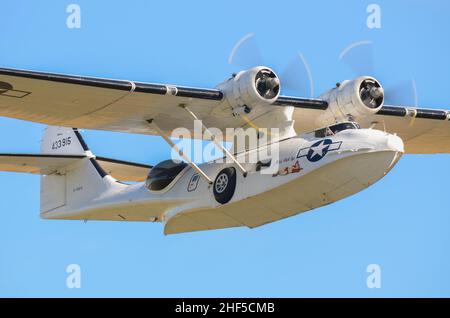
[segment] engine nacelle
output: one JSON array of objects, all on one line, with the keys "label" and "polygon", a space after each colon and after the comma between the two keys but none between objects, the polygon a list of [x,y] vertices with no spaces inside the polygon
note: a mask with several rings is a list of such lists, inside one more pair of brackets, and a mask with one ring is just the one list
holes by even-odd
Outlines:
[{"label": "engine nacelle", "polygon": [[377,80],[371,77],[365,76],[350,80],[343,81],[340,85],[322,94],[319,98],[327,101],[329,105],[328,108],[318,119],[320,125],[326,125],[345,120],[354,120],[374,114],[378,112],[382,106],[384,101],[384,93],[383,89]]},{"label": "engine nacelle", "polygon": [[280,80],[273,70],[267,67],[259,66],[248,70],[240,72],[225,82],[216,87],[223,92],[226,100],[235,113],[238,113],[243,111],[248,112],[254,107],[260,105],[265,105],[274,103],[277,99],[280,93]]}]

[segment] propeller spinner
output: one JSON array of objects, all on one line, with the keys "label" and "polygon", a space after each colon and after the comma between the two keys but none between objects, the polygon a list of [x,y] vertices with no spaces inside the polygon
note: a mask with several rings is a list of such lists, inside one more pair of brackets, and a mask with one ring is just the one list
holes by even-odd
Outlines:
[{"label": "propeller spinner", "polygon": [[271,99],[277,96],[280,90],[280,81],[274,72],[268,69],[262,69],[256,74],[255,79],[255,85],[257,90],[261,97],[267,99]]}]

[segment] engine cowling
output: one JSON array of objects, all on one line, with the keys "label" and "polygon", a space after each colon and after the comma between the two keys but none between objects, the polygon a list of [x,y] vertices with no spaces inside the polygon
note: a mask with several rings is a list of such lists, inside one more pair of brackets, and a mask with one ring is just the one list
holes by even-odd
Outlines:
[{"label": "engine cowling", "polygon": [[231,78],[217,87],[217,88],[223,92],[226,100],[235,113],[243,111],[248,112],[254,107],[260,105],[265,105],[274,103],[277,99],[280,93],[280,80],[273,70],[267,67],[259,66],[248,70],[239,72]]},{"label": "engine cowling", "polygon": [[329,105],[328,108],[318,119],[321,125],[326,125],[345,120],[356,120],[377,113],[381,108],[384,102],[384,90],[378,81],[372,77],[364,76],[351,80],[344,81],[336,87],[321,95],[319,98],[327,101]]}]

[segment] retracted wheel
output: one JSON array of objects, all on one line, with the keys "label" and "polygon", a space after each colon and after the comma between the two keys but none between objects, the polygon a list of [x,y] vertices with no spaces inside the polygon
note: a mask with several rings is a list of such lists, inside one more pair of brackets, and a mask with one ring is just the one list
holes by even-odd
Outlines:
[{"label": "retracted wheel", "polygon": [[236,172],[234,168],[226,168],[221,170],[214,181],[213,190],[216,201],[222,204],[224,204],[230,201],[234,194],[236,186]]}]

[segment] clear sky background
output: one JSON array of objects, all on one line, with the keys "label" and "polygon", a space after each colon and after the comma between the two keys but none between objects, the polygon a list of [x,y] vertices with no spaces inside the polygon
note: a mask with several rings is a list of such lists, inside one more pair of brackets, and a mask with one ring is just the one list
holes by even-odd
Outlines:
[{"label": "clear sky background", "polygon": [[[450,296],[450,260],[449,155],[409,156],[403,158],[387,177],[365,191],[326,207],[252,230],[244,228],[164,236],[161,224],[65,221],[47,221],[39,219],[39,176],[0,173],[0,296],[54,296],[71,297],[94,296],[346,296],[378,297],[383,296]],[[416,81],[420,106],[449,109],[450,61],[450,1],[239,1],[129,1],[125,2],[74,0],[70,1],[2,1],[0,8],[0,65],[6,67],[205,87],[213,87],[237,69],[227,64],[228,55],[236,42],[247,33],[254,31],[265,63],[277,69],[283,69],[297,52],[302,52],[311,67],[316,93],[322,92],[341,80],[351,78],[354,74],[337,57],[345,47],[355,41],[370,40],[374,42],[374,59],[376,73],[385,85],[412,79]],[[170,156],[169,148],[158,137],[138,136],[106,132],[84,131],[84,135],[92,151],[99,155],[154,164]],[[38,152],[40,139],[44,126],[0,117],[0,152]],[[66,267],[72,263],[81,265],[81,289],[66,288]],[[381,6],[381,29],[368,29],[366,7],[374,2]],[[66,8],[72,2],[81,6],[81,29],[68,29]],[[381,268],[381,289],[369,289],[366,285],[368,264],[378,264]]]}]

